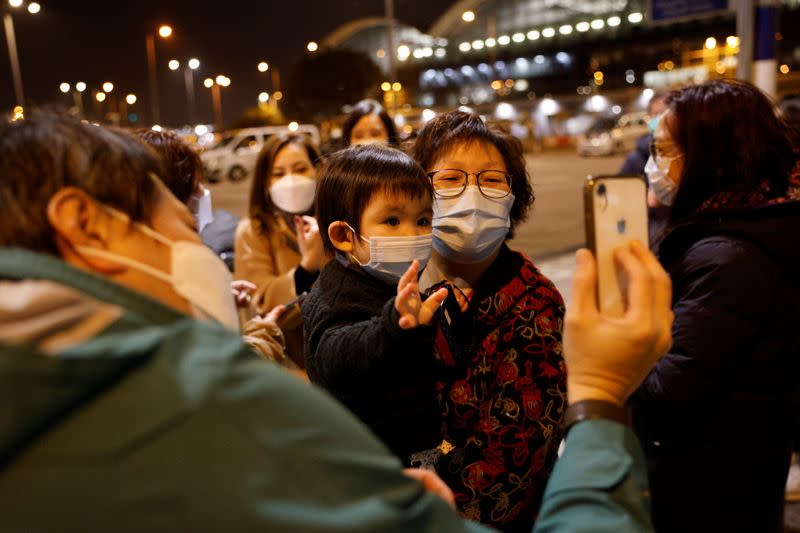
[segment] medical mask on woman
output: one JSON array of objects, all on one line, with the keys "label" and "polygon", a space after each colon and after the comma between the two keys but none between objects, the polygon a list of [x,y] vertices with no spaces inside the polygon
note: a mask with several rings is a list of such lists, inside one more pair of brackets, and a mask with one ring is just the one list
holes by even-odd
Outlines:
[{"label": "medical mask on woman", "polygon": [[293,214],[298,214],[307,213],[312,209],[317,184],[316,180],[302,175],[290,174],[282,177],[273,183],[268,190],[273,203],[277,208],[286,213]]},{"label": "medical mask on woman", "polygon": [[171,256],[171,272],[168,274],[156,268],[123,255],[84,246],[79,246],[75,249],[84,254],[112,261],[127,266],[170,284],[176,292],[190,303],[193,317],[203,320],[216,321],[233,330],[239,330],[238,314],[231,289],[232,277],[230,271],[218,256],[204,244],[187,241],[173,241],[141,223],[131,222],[129,216],[105,205],[106,211],[116,218],[132,224],[134,228],[169,248]]},{"label": "medical mask on woman", "polygon": [[211,223],[213,219],[211,196],[211,191],[201,186],[202,191],[200,194],[192,195],[187,202],[187,206],[197,221],[198,227],[198,232],[202,232],[205,226]]},{"label": "medical mask on woman", "polygon": [[[408,269],[414,260],[419,261],[419,271],[423,270],[431,256],[432,244],[432,238],[431,233],[417,236],[375,236],[368,238],[360,235],[361,239],[369,245],[370,258],[367,263],[361,263],[350,253],[350,259],[370,275],[387,283],[397,283],[399,279]],[[354,235],[357,233],[351,228]]]},{"label": "medical mask on woman", "polygon": [[667,206],[671,205],[677,192],[677,185],[668,175],[669,168],[672,162],[682,156],[667,158],[659,157],[657,162],[651,155],[648,159],[644,169],[646,175],[651,188],[661,204]]},{"label": "medical mask on woman", "polygon": [[486,198],[477,187],[472,185],[467,187],[460,196],[452,198],[435,197],[433,205],[432,233],[434,250],[443,257],[456,263],[469,264],[479,263],[492,255],[504,241],[510,228],[510,214],[515,198],[511,193],[502,198]]}]

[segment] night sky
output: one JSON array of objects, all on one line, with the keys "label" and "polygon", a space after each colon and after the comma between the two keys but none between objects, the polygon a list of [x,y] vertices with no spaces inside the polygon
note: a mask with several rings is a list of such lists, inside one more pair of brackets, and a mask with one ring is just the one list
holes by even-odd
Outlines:
[{"label": "night sky", "polygon": [[[287,79],[291,66],[309,40],[319,40],[342,23],[364,16],[383,16],[384,0],[195,1],[39,0],[43,10],[35,16],[22,9],[15,10],[14,20],[27,105],[57,102],[71,105],[72,97],[58,92],[60,82],[85,81],[90,88],[84,94],[85,105],[92,106],[90,90],[109,80],[114,83],[116,97],[133,92],[139,98],[133,110],[149,116],[149,103],[145,35],[162,23],[171,24],[175,34],[167,41],[156,39],[162,123],[173,126],[185,123],[187,115],[182,71],[170,72],[166,64],[172,57],[184,61],[190,57],[200,58],[201,66],[195,74],[198,116],[201,122],[212,122],[211,92],[202,86],[202,79],[222,73],[231,78],[232,85],[223,91],[223,106],[226,122],[247,107],[253,106],[260,91],[271,91],[268,74],[259,73],[255,67],[261,60],[280,66],[282,81]],[[395,0],[396,17],[425,31],[454,1],[450,0]],[[0,110],[6,114],[14,104],[12,79],[4,35],[0,60]]]}]

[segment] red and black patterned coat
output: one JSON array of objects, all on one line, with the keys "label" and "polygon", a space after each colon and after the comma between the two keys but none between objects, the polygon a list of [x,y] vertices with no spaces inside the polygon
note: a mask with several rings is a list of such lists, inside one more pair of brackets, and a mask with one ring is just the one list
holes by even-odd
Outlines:
[{"label": "red and black patterned coat", "polygon": [[563,301],[555,287],[524,254],[513,252],[503,245],[499,256],[482,278],[471,299],[473,340],[471,356],[441,378],[438,384],[443,415],[444,439],[455,448],[438,460],[437,471],[454,492],[459,511],[467,517],[506,531],[530,531],[540,505],[543,492],[556,457],[557,448],[562,437],[561,421],[566,402],[565,366],[562,356]]}]

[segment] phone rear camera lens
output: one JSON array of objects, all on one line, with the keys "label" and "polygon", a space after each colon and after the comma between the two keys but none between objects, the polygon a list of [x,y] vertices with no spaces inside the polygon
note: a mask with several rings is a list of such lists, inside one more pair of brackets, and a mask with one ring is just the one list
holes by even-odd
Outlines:
[{"label": "phone rear camera lens", "polygon": [[604,196],[606,193],[606,188],[605,184],[600,184],[597,189],[597,195],[600,196]]}]

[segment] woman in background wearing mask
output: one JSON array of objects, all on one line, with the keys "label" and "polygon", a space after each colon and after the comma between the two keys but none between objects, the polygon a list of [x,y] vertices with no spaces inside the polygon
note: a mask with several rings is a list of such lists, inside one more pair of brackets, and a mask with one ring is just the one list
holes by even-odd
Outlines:
[{"label": "woman in background wearing mask", "polygon": [[343,126],[343,139],[345,146],[362,144],[379,143],[393,145],[397,144],[398,140],[396,129],[393,121],[386,111],[377,101],[370,99],[365,99],[354,105]]},{"label": "woman in background wearing mask", "polygon": [[654,525],[658,531],[781,531],[784,487],[790,460],[797,408],[791,400],[797,392],[800,363],[800,295],[797,278],[800,262],[796,236],[800,231],[800,174],[786,125],[778,118],[773,103],[753,85],[737,81],[721,80],[676,91],[668,97],[668,110],[656,129],[647,173],[652,193],[662,204],[671,206],[669,227],[659,246],[659,258],[671,276],[673,287],[673,347],[656,365],[632,399],[636,428],[648,458]]},{"label": "woman in background wearing mask", "polygon": [[531,531],[562,435],[561,420],[565,405],[565,371],[562,357],[561,336],[564,308],[562,298],[551,282],[542,275],[526,255],[510,250],[506,244],[535,199],[528,177],[521,144],[514,138],[487,126],[477,115],[457,111],[438,116],[423,128],[410,151],[427,173],[433,185],[433,255],[419,282],[423,291],[449,279],[457,288],[451,288],[453,298],[459,298],[462,314],[452,307],[440,323],[436,349],[442,364],[439,385],[445,443],[436,470],[453,491],[459,511],[466,516],[505,531]]},{"label": "woman in background wearing mask", "polygon": [[[235,240],[235,278],[251,281],[256,287],[252,302],[256,312],[265,313],[276,306],[287,303],[309,290],[327,259],[325,255],[316,220],[311,215],[316,187],[316,166],[320,157],[319,151],[307,136],[295,134],[274,135],[264,146],[258,158],[250,195],[249,218],[243,219],[237,228]],[[299,321],[284,330],[288,353],[302,367],[302,327]]]}]

